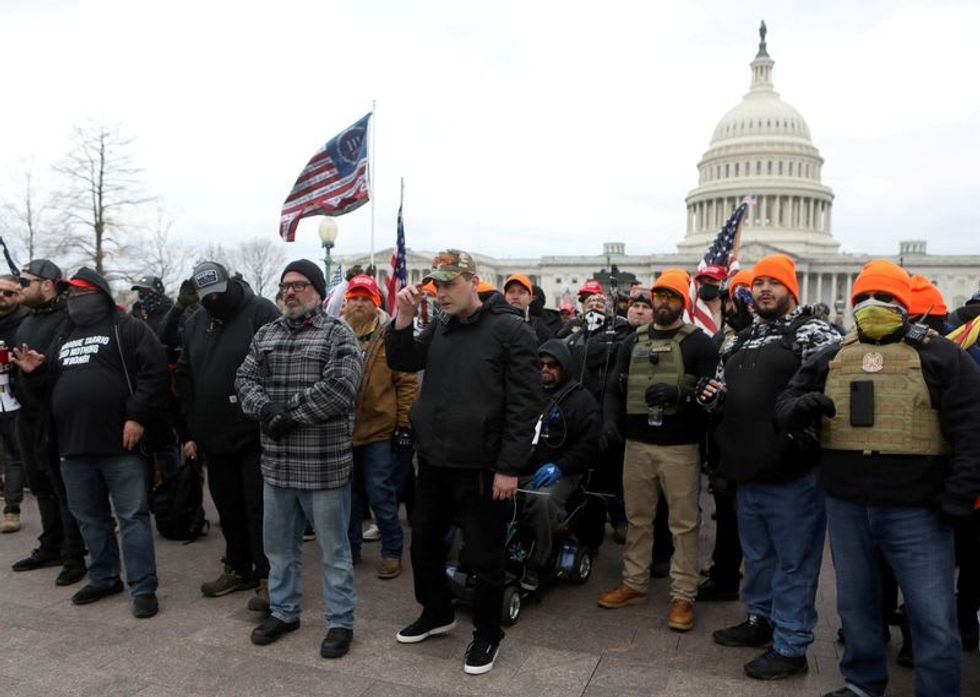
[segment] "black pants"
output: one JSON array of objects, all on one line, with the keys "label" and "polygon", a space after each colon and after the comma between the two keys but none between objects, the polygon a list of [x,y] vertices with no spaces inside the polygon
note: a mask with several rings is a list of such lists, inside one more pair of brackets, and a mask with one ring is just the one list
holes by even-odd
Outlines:
[{"label": "black pants", "polygon": [[953,532],[956,546],[956,560],[959,567],[959,574],[957,584],[957,613],[960,633],[964,642],[975,642],[980,634],[977,617],[977,613],[980,608],[980,511],[974,511],[970,519],[957,524]]},{"label": "black pants", "polygon": [[17,438],[28,484],[38,503],[41,520],[42,532],[39,539],[41,555],[59,556],[63,564],[73,564],[84,565],[85,546],[77,524],[68,507],[65,486],[61,476],[59,456],[50,437],[42,437],[38,430],[43,427],[53,430],[53,424],[44,425],[42,421],[28,418],[21,414],[17,420]]},{"label": "black pants", "polygon": [[209,490],[218,512],[223,536],[226,542],[225,563],[245,578],[268,578],[269,564],[263,549],[263,482],[260,469],[261,447],[257,441],[234,452],[218,454],[204,453],[207,466]]},{"label": "black pants", "polygon": [[716,531],[715,543],[712,555],[712,564],[709,575],[714,582],[720,586],[738,588],[741,577],[740,569],[743,558],[739,537],[735,501],[735,485],[729,482],[726,492],[714,491]]},{"label": "black pants", "polygon": [[423,606],[423,615],[437,620],[453,615],[452,596],[445,570],[447,553],[446,538],[451,526],[457,524],[463,533],[465,566],[476,578],[473,601],[474,634],[489,642],[496,643],[502,638],[501,617],[505,576],[505,556],[506,526],[512,511],[512,502],[492,500],[493,472],[485,470],[434,467],[422,462],[419,467],[411,547],[411,552],[416,600]]}]

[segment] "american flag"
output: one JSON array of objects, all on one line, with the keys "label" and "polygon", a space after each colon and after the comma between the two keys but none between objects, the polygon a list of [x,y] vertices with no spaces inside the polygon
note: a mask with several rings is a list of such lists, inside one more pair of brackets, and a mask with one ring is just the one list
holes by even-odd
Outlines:
[{"label": "american flag", "polygon": [[700,284],[697,280],[697,275],[710,266],[722,268],[727,278],[737,272],[739,267],[737,259],[741,225],[750,205],[755,201],[752,197],[746,197],[736,208],[720,231],[700,262],[697,271],[692,279],[689,292],[691,301],[687,319],[703,329],[709,335],[715,334],[719,327],[710,309],[704,301],[700,299],[699,292]]},{"label": "american flag", "polygon": [[354,210],[369,200],[368,154],[368,125],[370,113],[336,136],[319,149],[301,172],[283,205],[280,226],[280,235],[287,242],[293,241],[299,220],[305,217],[317,215],[339,216]]},{"label": "american flag", "polygon": [[386,291],[389,314],[393,319],[397,313],[396,294],[406,286],[408,277],[407,272],[405,239],[402,206],[400,204],[397,219],[397,234],[396,245],[390,260],[390,266],[386,283]]}]

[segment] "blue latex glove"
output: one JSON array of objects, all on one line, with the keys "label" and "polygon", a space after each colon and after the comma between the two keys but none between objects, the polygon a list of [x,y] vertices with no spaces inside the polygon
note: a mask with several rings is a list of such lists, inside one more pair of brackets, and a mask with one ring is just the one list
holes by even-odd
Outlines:
[{"label": "blue latex glove", "polygon": [[559,467],[553,463],[546,463],[539,468],[532,477],[532,486],[536,488],[544,488],[552,485],[561,479],[563,473]]}]

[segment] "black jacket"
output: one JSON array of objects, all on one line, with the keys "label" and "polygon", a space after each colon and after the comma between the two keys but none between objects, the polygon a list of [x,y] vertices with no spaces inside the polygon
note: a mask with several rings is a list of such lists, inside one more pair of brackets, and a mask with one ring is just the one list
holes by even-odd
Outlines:
[{"label": "black jacket", "polygon": [[236,372],[248,351],[255,332],[262,326],[280,316],[276,306],[267,299],[255,296],[251,289],[243,285],[243,296],[232,318],[225,322],[215,319],[204,309],[195,312],[187,319],[183,333],[183,347],[176,366],[175,383],[182,418],[179,428],[183,440],[194,439],[205,453],[223,454],[232,452],[259,440],[259,424],[244,415],[238,402],[234,385]]},{"label": "black jacket", "polygon": [[0,341],[3,341],[9,349],[15,348],[17,331],[23,320],[31,314],[27,307],[19,304],[12,312],[0,317]]},{"label": "black jacket", "polygon": [[391,369],[407,372],[426,370],[419,396],[410,414],[420,460],[434,466],[458,468],[484,468],[516,477],[529,458],[534,426],[542,405],[542,391],[535,337],[517,310],[509,306],[499,294],[492,294],[474,314],[462,321],[448,315],[431,323],[415,339],[411,325],[398,331],[391,323],[385,335],[386,358]]},{"label": "black jacket", "polygon": [[[823,487],[833,496],[872,505],[923,506],[932,507],[945,502],[968,511],[980,490],[980,370],[969,356],[951,342],[941,337],[937,337],[917,347],[932,406],[938,410],[942,431],[953,447],[952,456],[880,455],[866,456],[857,452],[822,450],[820,460],[820,478]],[[831,361],[841,348],[833,347],[818,353],[803,365],[776,402],[776,420],[785,428],[794,427],[793,407],[803,394],[823,390]]]},{"label": "black jacket", "polygon": [[[19,346],[26,344],[31,348],[47,356],[51,355],[51,345],[68,319],[65,310],[65,295],[59,295],[43,305],[29,310],[29,315],[25,317],[17,329],[14,345]],[[35,420],[43,417],[49,383],[49,372],[45,365],[41,368],[29,374],[16,370],[14,374],[14,393],[21,405],[21,418]]]},{"label": "black jacket", "polygon": [[168,363],[173,364],[177,361],[180,345],[180,330],[183,311],[177,307],[169,297],[164,296],[163,301],[158,309],[152,314],[146,314],[138,300],[132,307],[131,315],[146,322],[160,341],[167,353]]},{"label": "black jacket", "polygon": [[609,322],[601,328],[591,333],[585,328],[583,319],[579,318],[568,321],[557,338],[565,337],[565,341],[571,352],[573,378],[579,381],[593,396],[600,405],[603,403],[606,381],[613,368],[620,343],[635,330],[625,319],[615,316],[610,328]]},{"label": "black jacket", "polygon": [[568,370],[571,365],[571,355],[562,341],[552,339],[545,343],[539,350],[555,357],[565,372],[561,381],[555,386],[544,389],[544,406],[541,412],[541,432],[523,474],[532,474],[542,465],[550,462],[556,464],[565,475],[583,474],[597,462],[599,455],[598,443],[601,430],[601,420],[599,407],[592,395],[571,377]]}]

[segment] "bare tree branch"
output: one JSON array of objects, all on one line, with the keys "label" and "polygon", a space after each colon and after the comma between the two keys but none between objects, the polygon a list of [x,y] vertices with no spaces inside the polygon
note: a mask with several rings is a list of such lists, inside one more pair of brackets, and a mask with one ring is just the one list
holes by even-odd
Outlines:
[{"label": "bare tree branch", "polygon": [[230,256],[234,269],[242,273],[243,278],[249,283],[256,294],[262,296],[271,296],[275,294],[277,279],[286,262],[285,254],[280,244],[276,241],[264,238],[254,238],[243,242],[233,249]]}]

